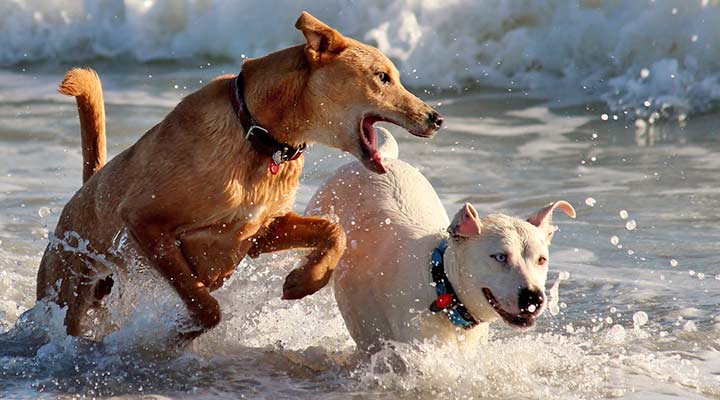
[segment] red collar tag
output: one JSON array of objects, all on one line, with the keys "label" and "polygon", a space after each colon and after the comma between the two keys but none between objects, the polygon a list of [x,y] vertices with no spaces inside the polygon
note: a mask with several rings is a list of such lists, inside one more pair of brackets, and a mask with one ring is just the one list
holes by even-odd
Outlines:
[{"label": "red collar tag", "polygon": [[271,159],[269,163],[268,169],[272,175],[277,175],[280,169],[280,165],[276,163],[275,162],[275,161]]}]

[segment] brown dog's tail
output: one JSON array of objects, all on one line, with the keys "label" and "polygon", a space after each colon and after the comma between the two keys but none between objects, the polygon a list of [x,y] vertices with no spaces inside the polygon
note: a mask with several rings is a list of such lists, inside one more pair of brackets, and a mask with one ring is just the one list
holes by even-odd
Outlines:
[{"label": "brown dog's tail", "polygon": [[105,114],[102,87],[97,73],[93,69],[74,68],[67,72],[59,88],[59,92],[66,95],[76,97],[81,127],[81,142],[83,158],[83,183],[90,179],[90,177],[104,165],[107,157],[105,125]]}]

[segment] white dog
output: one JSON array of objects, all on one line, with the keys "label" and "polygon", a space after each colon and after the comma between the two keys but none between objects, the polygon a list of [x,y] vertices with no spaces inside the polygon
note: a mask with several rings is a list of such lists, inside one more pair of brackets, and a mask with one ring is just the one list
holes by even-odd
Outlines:
[{"label": "white dog", "polygon": [[[553,210],[557,208],[574,218],[576,213],[569,203],[560,201],[548,204],[525,221],[498,213],[481,218],[471,204],[465,203],[450,224],[443,206],[431,185],[417,169],[398,159],[387,159],[387,173],[382,175],[368,173],[358,161],[343,166],[318,190],[308,205],[308,214],[336,216],[346,231],[348,246],[335,272],[334,281],[335,296],[348,330],[360,349],[371,352],[386,340],[408,342],[427,339],[452,340],[467,346],[475,346],[486,339],[488,323],[499,318],[517,328],[531,328],[545,307],[545,286],[549,261],[548,246],[556,228],[551,222]],[[397,157],[397,145],[388,131],[376,128],[386,144],[381,148],[384,158]]]}]

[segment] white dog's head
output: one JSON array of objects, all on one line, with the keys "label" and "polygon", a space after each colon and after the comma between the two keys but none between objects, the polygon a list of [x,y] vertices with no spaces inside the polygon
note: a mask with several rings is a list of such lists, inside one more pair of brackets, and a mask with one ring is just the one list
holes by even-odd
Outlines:
[{"label": "white dog's head", "polygon": [[520,328],[528,328],[534,326],[536,318],[544,311],[546,300],[544,289],[548,270],[550,241],[557,227],[552,225],[552,210],[559,209],[572,218],[576,217],[572,205],[564,201],[558,201],[548,205],[529,217],[526,221],[501,214],[494,214],[481,219],[471,204],[467,203],[456,215],[448,230],[452,237],[445,258],[446,272],[459,298],[477,319],[487,322],[500,318],[510,325]]}]

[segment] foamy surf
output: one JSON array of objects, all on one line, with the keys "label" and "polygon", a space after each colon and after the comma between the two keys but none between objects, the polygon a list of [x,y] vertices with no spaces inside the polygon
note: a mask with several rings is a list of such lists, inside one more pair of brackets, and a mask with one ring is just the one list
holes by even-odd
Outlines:
[{"label": "foamy surf", "polygon": [[416,1],[402,0],[332,1],[328,0],[263,2],[223,0],[110,0],[32,1],[13,0],[0,5],[0,65],[87,60],[102,58],[139,61],[224,59],[238,61],[299,42],[299,35],[292,26],[300,11],[306,8],[349,35],[375,44],[398,63],[408,85],[460,90],[478,84],[495,86],[511,92],[540,92],[563,101],[593,99],[606,102],[613,116],[653,121],[670,118],[683,120],[689,115],[716,109],[720,94],[720,7],[715,0],[663,0],[620,2],[609,0],[494,1],[486,0]]},{"label": "foamy surf", "polygon": [[[137,289],[135,306],[125,325],[98,343],[64,335],[64,309],[41,302],[21,317],[10,331],[0,335],[0,390],[10,394],[12,398],[54,398],[57,394],[126,397],[140,392],[177,398],[223,398],[243,393],[248,396],[337,398],[355,393],[364,396],[412,398],[503,399],[521,396],[526,399],[629,398],[652,398],[657,391],[683,397],[691,390],[699,398],[720,396],[720,383],[711,373],[720,360],[717,350],[692,355],[681,342],[693,335],[699,347],[720,341],[718,332],[699,335],[685,325],[674,328],[636,312],[631,320],[608,321],[604,318],[563,322],[554,316],[543,317],[540,325],[566,324],[557,332],[528,332],[520,334],[497,323],[492,325],[490,343],[470,352],[461,352],[456,345],[427,342],[407,344],[388,342],[382,351],[367,359],[356,354],[328,288],[311,299],[295,302],[279,301],[279,284],[284,273],[296,265],[296,255],[265,256],[257,262],[241,264],[236,277],[217,294],[225,312],[225,322],[187,347],[178,347],[166,339],[170,326],[161,322],[176,319],[172,310],[158,305],[165,297],[175,301],[173,294],[155,286]],[[268,283],[279,283],[277,292],[266,289]],[[569,279],[566,273],[561,273],[560,279]]]}]

